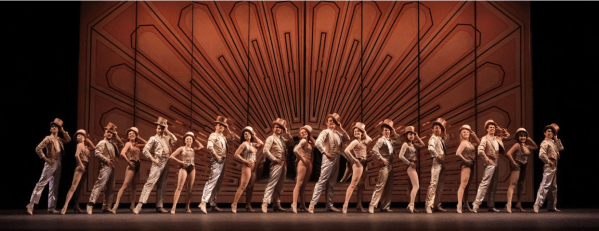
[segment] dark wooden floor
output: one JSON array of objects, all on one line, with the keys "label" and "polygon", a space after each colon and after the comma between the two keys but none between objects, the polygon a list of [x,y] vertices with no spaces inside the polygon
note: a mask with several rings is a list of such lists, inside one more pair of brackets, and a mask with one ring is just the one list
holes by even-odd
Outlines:
[{"label": "dark wooden floor", "polygon": [[249,213],[241,210],[236,214],[231,213],[229,208],[225,208],[225,212],[201,214],[198,208],[194,208],[193,214],[186,214],[182,208],[178,209],[177,214],[157,214],[153,208],[146,208],[138,215],[130,213],[129,209],[120,209],[116,215],[108,213],[101,213],[100,209],[95,209],[93,215],[81,214],[72,214],[72,210],[65,215],[48,214],[42,209],[36,209],[33,215],[27,215],[24,210],[0,210],[0,228],[8,230],[29,230],[33,229],[58,230],[191,230],[298,230],[306,231],[311,230],[444,230],[503,230],[507,229],[528,230],[599,230],[599,209],[564,209],[559,213],[550,213],[543,210],[538,214],[534,214],[531,209],[524,213],[507,213],[503,210],[499,213],[491,213],[483,210],[477,214],[471,213],[458,214],[452,211],[427,214],[423,211],[415,214],[407,213],[406,209],[394,208],[394,213],[358,213],[353,209],[347,214],[325,212],[323,208],[317,208],[316,214],[283,212],[272,212],[269,208],[269,214],[264,214],[260,212]]}]

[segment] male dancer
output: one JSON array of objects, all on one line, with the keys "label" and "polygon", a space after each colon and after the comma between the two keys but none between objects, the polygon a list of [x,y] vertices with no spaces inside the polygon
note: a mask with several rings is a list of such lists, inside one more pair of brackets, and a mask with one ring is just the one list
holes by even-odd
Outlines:
[{"label": "male dancer", "polygon": [[118,156],[119,150],[123,148],[124,144],[118,136],[115,125],[109,122],[105,129],[104,137],[96,146],[95,155],[100,161],[100,169],[97,181],[95,183],[91,193],[87,207],[87,214],[92,214],[92,210],[97,198],[105,187],[104,198],[103,212],[110,211],[113,197],[114,181],[114,169],[115,165],[118,160]]},{"label": "male dancer", "polygon": [[[235,139],[234,134],[229,130],[227,122],[228,118],[218,115],[215,121],[215,132],[209,136],[206,148],[212,156],[211,161],[211,169],[208,181],[207,181],[203,191],[201,202],[199,206],[202,212],[206,214],[206,203],[210,202],[211,210],[219,212],[223,210],[217,207],[217,194],[220,189],[224,175],[223,171],[224,169],[226,157],[228,149],[228,141],[232,143]],[[226,137],[222,134],[226,129],[228,133]]]},{"label": "male dancer", "polygon": [[[48,213],[60,213],[55,209],[56,205],[56,200],[61,172],[61,159],[64,154],[64,144],[68,143],[71,139],[68,133],[62,128],[63,122],[60,118],[55,118],[55,120],[50,123],[50,129],[51,135],[45,137],[35,149],[40,159],[45,159],[44,167],[40,178],[34,189],[30,199],[30,203],[26,206],[28,214],[32,215],[34,206],[34,204],[38,204],[43,190],[49,182],[48,203]],[[63,137],[58,136],[60,132]],[[43,149],[47,149],[44,154]]]},{"label": "male dancer", "polygon": [[342,152],[343,142],[349,142],[350,138],[346,131],[342,127],[340,122],[340,116],[336,113],[327,115],[326,119],[327,129],[323,130],[316,141],[315,145],[323,155],[323,159],[321,169],[321,174],[318,181],[315,185],[313,197],[308,210],[309,213],[314,213],[314,208],[318,201],[323,190],[326,185],[326,205],[327,211],[339,212],[340,210],[334,207],[332,202],[335,184],[337,180],[339,165],[339,159]]},{"label": "male dancer", "polygon": [[434,210],[439,211],[447,211],[441,207],[441,199],[443,191],[445,173],[444,159],[446,152],[446,126],[447,122],[442,118],[437,118],[432,124],[432,135],[428,143],[428,149],[433,159],[431,171],[431,179],[426,199],[426,212],[431,214]]},{"label": "male dancer", "polygon": [[155,184],[157,184],[156,203],[156,212],[161,213],[167,213],[168,211],[163,208],[164,195],[168,178],[168,161],[172,151],[172,146],[177,140],[174,134],[169,131],[168,128],[167,119],[159,116],[156,123],[156,135],[150,138],[143,149],[143,153],[147,158],[151,160],[152,164],[147,182],[145,184],[139,199],[139,202],[133,212],[138,215],[142,207],[146,202]]},{"label": "male dancer", "polygon": [[500,212],[494,206],[495,197],[498,180],[499,170],[497,161],[499,157],[498,154],[505,154],[505,150],[502,139],[507,139],[510,135],[506,130],[501,128],[492,120],[487,120],[485,123],[485,128],[487,131],[487,135],[483,136],[478,147],[478,154],[485,159],[485,169],[483,177],[478,189],[476,198],[473,204],[473,212],[476,213],[484,198],[486,193],[489,192],[488,201],[488,210],[491,212]]},{"label": "male dancer", "polygon": [[273,211],[285,211],[280,204],[279,198],[281,193],[286,175],[286,156],[288,148],[294,145],[294,141],[288,130],[286,121],[278,117],[276,120],[272,122],[273,130],[273,134],[266,139],[263,151],[271,161],[269,178],[267,186],[265,190],[262,207],[262,212],[267,214],[267,205],[274,201]]},{"label": "male dancer", "polygon": [[382,162],[383,166],[379,167],[379,174],[378,181],[375,187],[369,207],[369,213],[374,213],[374,208],[377,207],[378,202],[381,201],[380,212],[393,212],[390,208],[392,195],[393,179],[393,167],[392,167],[394,151],[394,146],[400,146],[400,140],[398,135],[393,127],[393,120],[385,119],[380,124],[382,135],[377,141],[373,147],[372,152],[375,157]]},{"label": "male dancer", "polygon": [[557,163],[560,156],[559,152],[565,150],[561,142],[557,137],[557,133],[559,128],[556,124],[552,124],[545,127],[544,130],[545,139],[541,143],[539,154],[540,159],[544,162],[543,173],[543,178],[537,194],[537,198],[533,207],[534,212],[537,214],[545,199],[547,199],[547,209],[551,212],[561,212],[556,208],[557,198],[557,186],[556,179]]}]

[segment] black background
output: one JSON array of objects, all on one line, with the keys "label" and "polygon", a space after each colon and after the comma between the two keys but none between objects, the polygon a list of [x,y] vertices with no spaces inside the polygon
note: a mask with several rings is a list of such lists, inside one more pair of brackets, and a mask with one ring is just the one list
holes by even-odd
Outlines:
[{"label": "black background", "polygon": [[[65,129],[72,135],[76,130],[77,112],[80,2],[3,2],[1,44],[2,60],[2,110],[0,114],[2,123],[2,150],[0,184],[0,209],[25,208],[35,184],[39,178],[43,164],[34,151],[35,147],[49,132],[48,124],[57,116],[65,121]],[[599,102],[597,85],[599,76],[599,59],[596,55],[599,50],[599,24],[595,10],[599,5],[595,2],[531,2],[532,57],[533,71],[533,105],[526,105],[533,108],[535,140],[539,145],[543,138],[542,129],[546,124],[558,123],[561,129],[559,135],[565,147],[558,166],[559,208],[574,207],[599,207],[599,201],[595,198],[599,190],[599,139],[595,139],[597,132],[597,119],[596,107]],[[71,153],[75,151],[75,141],[66,146],[67,155],[64,159],[57,207],[61,208],[72,179],[74,163]],[[542,176],[542,163],[535,152],[534,180],[536,192]],[[46,208],[47,198],[47,188],[37,208]]]}]

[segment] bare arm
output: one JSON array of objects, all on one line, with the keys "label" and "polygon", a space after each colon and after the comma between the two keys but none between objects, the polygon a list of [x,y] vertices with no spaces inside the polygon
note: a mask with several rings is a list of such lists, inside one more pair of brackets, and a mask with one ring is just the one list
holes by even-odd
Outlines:
[{"label": "bare arm", "polygon": [[527,137],[527,141],[526,142],[529,146],[530,144],[529,150],[534,151],[539,149],[538,145],[529,137]]},{"label": "bare arm", "polygon": [[200,140],[195,139],[195,141],[198,146],[198,147],[193,148],[195,152],[199,151],[205,147],[198,141]]},{"label": "bare arm", "polygon": [[468,144],[466,143],[469,142],[464,140],[462,141],[461,141],[459,146],[458,147],[456,151],[456,155],[460,158],[463,160],[461,161],[467,162],[466,158],[462,154],[465,148]]},{"label": "bare arm", "polygon": [[88,138],[86,138],[85,142],[87,143],[90,149],[94,149],[96,148],[92,141]]},{"label": "bare arm", "polygon": [[350,163],[354,164],[359,163],[359,162],[355,156],[351,151],[355,148],[355,146],[359,144],[359,141],[357,140],[353,140],[346,148],[344,151],[344,156]]},{"label": "bare arm", "polygon": [[297,158],[305,164],[308,164],[306,160],[300,155],[299,150],[306,145],[309,145],[307,141],[305,139],[301,139],[299,143],[294,147],[293,151]]},{"label": "bare arm", "polygon": [[130,160],[127,156],[126,154],[130,148],[131,147],[131,143],[127,142],[123,149],[122,150],[120,154],[126,161],[128,164],[130,161]]},{"label": "bare arm", "polygon": [[400,160],[408,165],[410,164],[410,162],[405,156],[405,154],[409,145],[407,143],[403,143],[405,144],[402,144],[399,154],[399,158]]},{"label": "bare arm", "polygon": [[420,148],[424,147],[425,144],[417,134],[416,135],[416,142],[413,142],[413,145],[418,148]]},{"label": "bare arm", "polygon": [[177,158],[176,158],[182,151],[184,147],[185,146],[181,147],[180,147],[174,152],[170,155],[169,159],[171,159],[179,163],[179,164],[183,164],[185,163],[181,160]]},{"label": "bare arm", "polygon": [[82,162],[80,157],[82,150],[82,149],[86,148],[84,144],[82,143],[81,143],[77,145],[77,149],[75,155],[76,160],[80,167],[81,166],[84,170],[85,168],[85,167]]},{"label": "bare arm", "polygon": [[519,143],[515,143],[508,151],[506,154],[506,155],[510,161],[513,165],[517,166],[517,164],[514,159],[513,156],[513,155],[518,149],[520,144]]},{"label": "bare arm", "polygon": [[244,163],[247,163],[247,161],[242,158],[241,155],[241,154],[245,149],[247,145],[246,142],[244,142],[238,147],[239,148],[235,151],[234,158]]},{"label": "bare arm", "polygon": [[256,145],[254,146],[258,149],[261,148],[264,144],[264,142],[259,138],[257,136],[255,133],[256,132],[252,132],[254,133],[254,137]]},{"label": "bare arm", "polygon": [[479,143],[480,145],[480,140],[474,132],[471,132],[470,135],[470,143],[471,141],[472,145],[477,146]]},{"label": "bare arm", "polygon": [[148,141],[139,136],[138,136],[136,140],[137,144],[135,145],[140,148],[143,148]]}]

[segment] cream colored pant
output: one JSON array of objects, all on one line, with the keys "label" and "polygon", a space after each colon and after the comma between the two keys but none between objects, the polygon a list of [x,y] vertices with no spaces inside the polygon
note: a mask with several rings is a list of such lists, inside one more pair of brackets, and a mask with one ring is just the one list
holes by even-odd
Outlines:
[{"label": "cream colored pant", "polygon": [[478,189],[475,201],[473,202],[478,206],[480,206],[486,194],[488,193],[488,199],[487,203],[489,208],[494,208],[494,204],[495,196],[498,180],[499,169],[497,166],[497,160],[496,165],[486,164],[483,177]]},{"label": "cream colored pant", "polygon": [[211,206],[217,206],[217,195],[221,187],[224,175],[223,171],[226,161],[226,157],[221,164],[215,161],[211,162],[211,170],[208,181],[207,181],[203,190],[203,193],[201,201],[203,203],[207,203],[209,202]]},{"label": "cream colored pant", "polygon": [[108,165],[102,164],[100,169],[98,178],[93,187],[89,200],[90,203],[95,203],[103,188],[105,188],[104,197],[104,204],[111,205],[112,203],[114,188],[115,183],[114,180],[114,169]]},{"label": "cream colored pant", "polygon": [[436,158],[434,158],[431,170],[431,179],[427,194],[426,201],[426,206],[429,207],[434,208],[440,205],[443,192],[444,181],[445,175],[445,168],[444,163],[440,161]]},{"label": "cream colored pant", "polygon": [[380,168],[379,169],[378,181],[375,187],[370,205],[371,206],[377,207],[378,202],[381,201],[380,209],[382,210],[390,208],[392,195],[393,181],[393,177],[392,158],[387,156],[388,160],[388,164]]},{"label": "cream colored pant", "polygon": [[147,203],[148,198],[153,188],[157,183],[156,202],[156,208],[163,208],[164,195],[166,190],[166,185],[168,178],[168,158],[163,159],[159,159],[160,163],[159,165],[152,163],[149,176],[147,181],[144,186],[144,187],[140,196],[139,202],[144,204]]},{"label": "cream colored pant", "polygon": [[318,181],[315,185],[312,199],[310,204],[316,205],[321,195],[322,191],[326,188],[326,207],[329,208],[333,207],[333,203],[332,203],[334,191],[334,187],[338,177],[339,169],[339,163],[340,153],[333,153],[333,156],[335,156],[335,160],[331,161],[327,157],[323,155],[323,159],[321,169],[321,173]]},{"label": "cream colored pant", "polygon": [[61,159],[54,160],[52,166],[45,161],[44,166],[41,176],[32,193],[30,200],[31,203],[38,204],[43,190],[47,184],[49,184],[48,201],[48,209],[54,209],[56,206],[56,198],[58,193],[58,189],[61,173],[61,161]]},{"label": "cream colored pant", "polygon": [[274,201],[275,205],[279,205],[278,200],[282,191],[284,182],[286,175],[286,163],[284,162],[279,165],[274,165],[271,161],[269,179],[264,194],[263,203],[267,203],[269,204]]},{"label": "cream colored pant", "polygon": [[538,190],[537,197],[535,204],[541,208],[546,198],[547,200],[547,209],[555,209],[557,201],[557,187],[556,178],[557,166],[554,170],[546,163],[543,168],[543,177],[542,181]]}]

